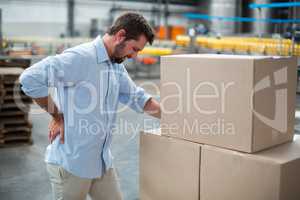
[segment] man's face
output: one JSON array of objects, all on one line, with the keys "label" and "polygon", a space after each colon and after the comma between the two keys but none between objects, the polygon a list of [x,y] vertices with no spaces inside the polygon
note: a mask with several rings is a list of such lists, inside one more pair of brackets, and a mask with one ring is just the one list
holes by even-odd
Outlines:
[{"label": "man's face", "polygon": [[142,35],[136,40],[131,39],[129,40],[123,40],[117,43],[114,50],[112,54],[112,59],[111,57],[112,62],[118,63],[122,63],[126,58],[134,58],[138,55],[136,54],[143,49],[147,42],[146,36]]}]

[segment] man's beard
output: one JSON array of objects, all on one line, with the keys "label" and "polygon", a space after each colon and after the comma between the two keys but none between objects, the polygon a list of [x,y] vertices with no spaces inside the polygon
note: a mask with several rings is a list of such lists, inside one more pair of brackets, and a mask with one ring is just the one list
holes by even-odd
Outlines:
[{"label": "man's beard", "polygon": [[120,64],[125,60],[124,56],[123,58],[113,57],[112,56],[111,61],[112,63],[116,63]]},{"label": "man's beard", "polygon": [[116,45],[115,49],[112,55],[111,60],[112,63],[117,63],[119,64],[123,62],[126,58],[127,57],[120,57],[121,53],[125,46],[125,42],[124,41],[120,43],[121,44]]}]

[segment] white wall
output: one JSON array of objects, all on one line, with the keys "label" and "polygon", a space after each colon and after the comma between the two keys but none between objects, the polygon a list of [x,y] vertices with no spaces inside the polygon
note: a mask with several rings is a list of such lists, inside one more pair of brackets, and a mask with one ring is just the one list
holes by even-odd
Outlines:
[{"label": "white wall", "polygon": [[[0,0],[0,8],[2,9],[3,33],[4,37],[9,36],[40,36],[57,37],[62,33],[66,34],[67,24],[67,5],[66,0]],[[87,0],[76,0],[75,11],[75,29],[79,31],[82,36],[89,36],[90,20],[93,18],[97,18],[99,22],[99,27],[105,29],[109,20],[109,9],[113,6],[113,1]],[[148,8],[152,8],[153,4],[148,3],[128,2],[116,2],[115,4],[122,7],[138,9]],[[187,25],[187,20],[181,17],[171,16],[169,19],[169,24],[174,25]],[[169,9],[191,10],[191,7],[183,6],[175,6],[171,5]],[[144,13],[144,15],[147,19],[151,19],[149,13]],[[163,19],[159,20],[163,23]]]}]

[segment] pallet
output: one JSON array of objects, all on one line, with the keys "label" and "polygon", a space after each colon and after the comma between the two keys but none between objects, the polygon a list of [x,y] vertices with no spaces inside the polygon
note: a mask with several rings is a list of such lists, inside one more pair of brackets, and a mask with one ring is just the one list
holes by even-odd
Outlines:
[{"label": "pallet", "polygon": [[26,116],[8,116],[2,119],[1,119],[0,123],[0,127],[4,127],[8,125],[16,125],[25,124],[29,123],[28,116],[29,115],[24,115]]},{"label": "pallet", "polygon": [[31,130],[27,131],[28,130],[22,131],[24,130],[20,130],[18,131],[10,132],[5,134],[1,134],[0,136],[0,140],[12,141],[13,140],[26,139],[31,138]]},{"label": "pallet", "polygon": [[32,145],[33,143],[33,142],[32,138],[29,138],[25,139],[20,139],[16,140],[8,141],[3,140],[2,142],[0,139],[0,148],[5,148],[18,147]]},{"label": "pallet", "polygon": [[[0,84],[0,99],[2,103],[2,104],[6,102],[3,102],[3,98],[5,100],[18,99],[22,99],[26,100],[32,99],[26,95],[21,89],[21,86],[19,82],[15,82],[7,83],[3,82],[1,83]],[[33,102],[30,100],[29,103]]]},{"label": "pallet", "polygon": [[5,95],[8,94],[14,94],[14,92],[17,93],[21,93],[22,91],[20,87],[18,86],[16,87],[3,87],[1,90],[3,91]]},{"label": "pallet", "polygon": [[0,75],[0,82],[2,85],[6,84],[10,84],[19,83],[19,77],[21,76],[17,75],[18,76],[12,75]]},{"label": "pallet", "polygon": [[0,67],[0,70],[1,80],[10,80],[10,78],[14,78],[15,79],[19,77],[20,75],[20,74],[25,70],[19,67]]},{"label": "pallet", "polygon": [[21,124],[15,125],[16,124],[11,124],[1,125],[0,132],[0,140],[2,137],[2,139],[7,137],[10,138],[13,136],[19,136],[21,132],[22,137],[23,136],[26,135],[31,136],[32,128],[32,124],[28,122],[28,123]]},{"label": "pallet", "polygon": [[20,83],[18,79],[14,81],[2,80],[1,84],[3,85],[4,89],[7,88],[12,88],[16,87],[20,88]]},{"label": "pallet", "polygon": [[[32,103],[32,101],[30,97],[26,96],[22,90],[21,91],[21,86],[18,79],[20,75],[24,70],[20,68],[13,67],[9,68],[6,67],[2,68],[0,66],[0,100],[1,106],[0,104],[0,109],[4,107],[14,107],[15,105],[11,104],[14,102],[6,102],[13,99],[22,100],[22,102],[27,103],[27,104]],[[8,105],[3,105],[6,104]]]},{"label": "pallet", "polygon": [[10,109],[12,110],[4,111],[0,112],[0,118],[2,117],[11,116],[26,115],[28,114],[27,110],[24,111],[20,109]]},{"label": "pallet", "polygon": [[17,131],[24,130],[32,129],[32,123],[28,121],[24,121],[23,123],[19,123],[16,125],[17,124],[4,123],[0,124],[0,129],[1,133],[5,133]]},{"label": "pallet", "polygon": [[[15,104],[21,104],[19,103],[23,104],[21,103],[26,104],[30,104],[32,103],[32,99],[25,96],[21,97],[22,96],[18,96],[14,97],[10,95],[8,96],[6,98],[6,96],[2,98],[2,105],[4,108],[6,104],[10,104],[8,105]],[[5,107],[9,107],[11,106],[7,106]]]},{"label": "pallet", "polygon": [[20,75],[1,75],[0,73],[0,84],[2,85],[6,84],[10,84],[19,83],[19,79]]},{"label": "pallet", "polygon": [[1,74],[0,72],[0,83],[13,83],[19,80],[20,74],[22,73],[15,74],[17,75],[9,74]]},{"label": "pallet", "polygon": [[2,99],[1,102],[0,109],[0,113],[5,111],[6,110],[15,110],[17,109],[27,111],[29,110],[29,106],[32,102],[32,100],[27,98],[28,99],[14,99],[6,100]]},{"label": "pallet", "polygon": [[6,106],[2,107],[1,106],[3,105],[0,105],[0,112],[5,112],[10,111],[14,110],[12,111],[19,110],[23,110],[25,112],[29,112],[30,108],[30,104],[22,104],[24,105],[20,105],[17,107],[9,107],[11,106],[5,107]]},{"label": "pallet", "polygon": [[5,101],[6,100],[15,100],[13,99],[19,100],[23,100],[27,102],[27,101],[31,103],[32,102],[32,98],[24,94],[20,94],[14,97],[13,95],[6,95],[1,98]]},{"label": "pallet", "polygon": [[14,93],[13,89],[8,89],[2,88],[4,89],[0,90],[1,95],[2,93],[2,98],[4,98],[6,96],[17,96],[15,97],[22,96],[27,96],[29,99],[30,97],[25,94],[20,88],[20,90],[16,90]]},{"label": "pallet", "polygon": [[12,118],[15,117],[13,118],[21,117],[25,119],[29,118],[28,117],[28,113],[26,113],[20,110],[21,111],[7,112],[0,112],[0,121],[4,121],[8,118]]},{"label": "pallet", "polygon": [[8,128],[1,130],[0,131],[0,137],[4,137],[3,136],[12,134],[16,132],[20,132],[31,133],[32,129],[32,127],[22,126],[17,126],[9,128]]},{"label": "pallet", "polygon": [[12,109],[27,109],[27,106],[25,106],[29,103],[25,104],[24,103],[22,104],[17,105],[16,103],[2,103],[4,104],[0,105],[0,112],[3,112],[3,110]]},{"label": "pallet", "polygon": [[21,85],[17,79],[16,81],[8,82],[3,82],[5,81],[0,82],[1,88],[1,90],[8,91],[22,91],[21,89]]},{"label": "pallet", "polygon": [[3,102],[3,98],[4,100],[5,94],[4,88],[1,84],[0,86],[0,106]]},{"label": "pallet", "polygon": [[18,111],[22,111],[26,113],[28,113],[30,109],[30,105],[27,105],[25,104],[19,107],[3,107],[2,109],[0,105],[0,113],[4,113]]},{"label": "pallet", "polygon": [[0,147],[12,147],[26,145],[31,145],[33,142],[31,137],[32,131],[32,124],[28,122],[27,123],[19,124],[18,125],[12,124],[1,124],[0,129]]},{"label": "pallet", "polygon": [[31,63],[31,60],[30,59],[18,58],[12,58],[6,57],[8,58],[1,58],[0,61],[0,67],[19,67],[25,69],[29,67]]},{"label": "pallet", "polygon": [[0,66],[0,87],[1,93],[7,93],[7,91],[9,91],[13,92],[14,90],[21,91],[19,80],[18,80],[20,75],[24,70],[20,68],[1,68]]}]

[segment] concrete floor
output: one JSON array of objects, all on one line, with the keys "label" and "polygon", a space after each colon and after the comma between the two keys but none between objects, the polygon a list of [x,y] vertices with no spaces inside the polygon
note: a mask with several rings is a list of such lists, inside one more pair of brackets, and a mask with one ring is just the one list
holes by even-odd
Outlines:
[{"label": "concrete floor", "polygon": [[[50,200],[51,198],[50,186],[44,163],[43,161],[45,149],[48,143],[47,132],[49,117],[47,114],[31,115],[30,116],[33,123],[33,135],[34,145],[12,148],[0,149],[0,200],[17,200],[21,199],[40,200]],[[117,123],[120,131],[115,134],[112,147],[112,151],[115,158],[114,163],[120,178],[121,187],[125,200],[134,200],[138,199],[138,145],[139,137],[138,132],[142,129],[159,128],[159,121],[157,120],[142,114],[138,114],[128,109],[127,110],[119,114]],[[295,132],[300,133],[300,113],[297,117],[295,128]],[[300,97],[298,94],[297,99],[297,109],[300,110]],[[123,126],[127,122],[134,126],[125,128]],[[148,89],[152,94],[157,93],[149,87]],[[155,81],[156,85],[159,81]],[[144,81],[138,81],[141,83]]]}]

